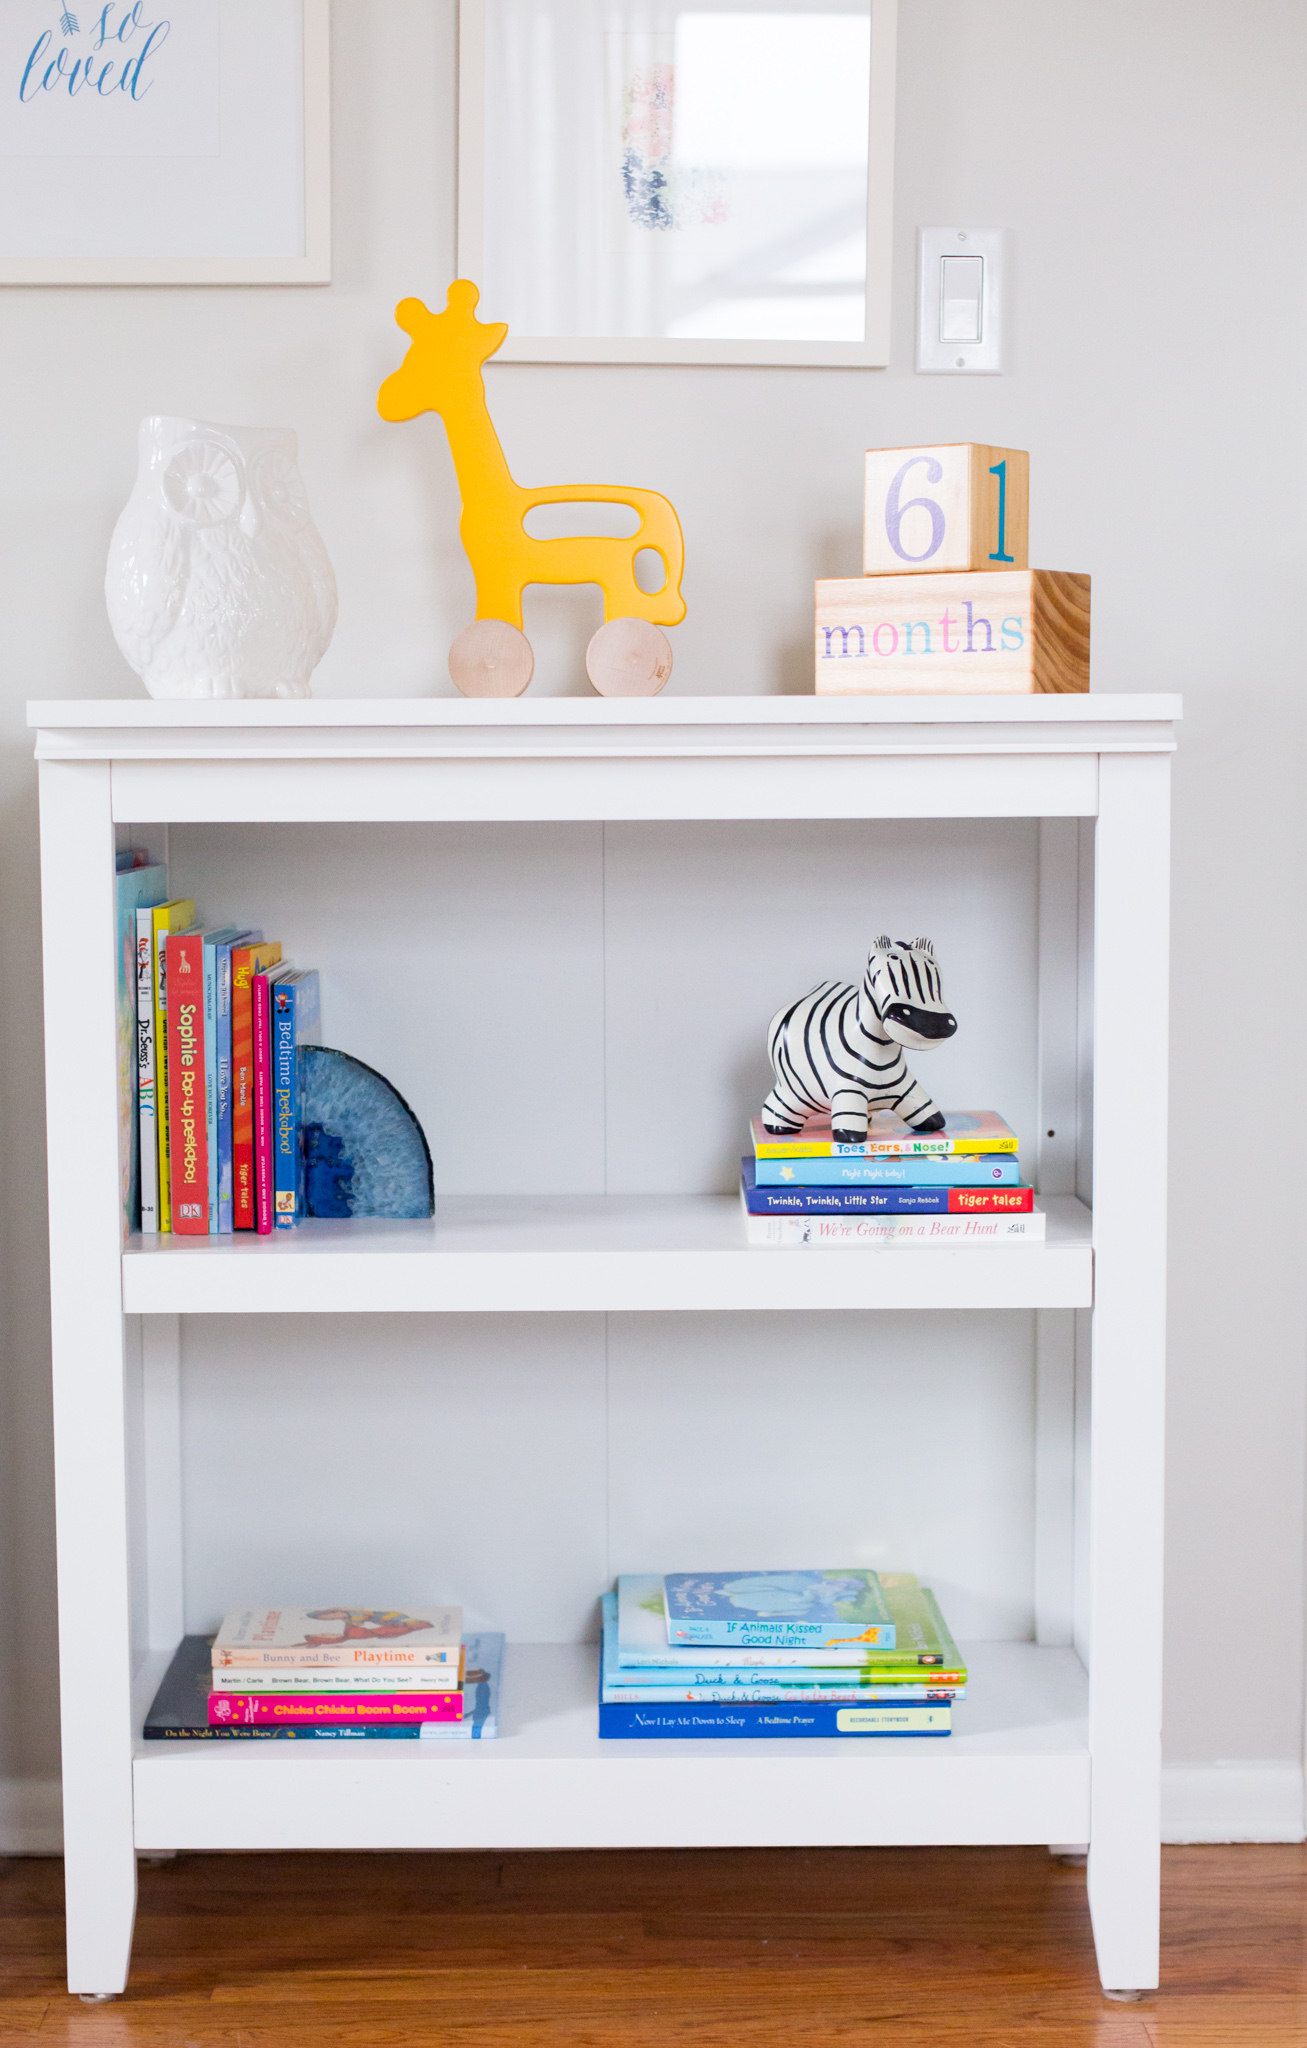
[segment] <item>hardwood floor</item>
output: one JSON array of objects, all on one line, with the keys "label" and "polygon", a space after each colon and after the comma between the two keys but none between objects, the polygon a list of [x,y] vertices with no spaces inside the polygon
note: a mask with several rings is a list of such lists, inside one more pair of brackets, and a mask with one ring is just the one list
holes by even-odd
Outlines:
[{"label": "hardwood floor", "polygon": [[1037,1849],[748,1851],[532,1854],[189,1855],[142,1871],[133,1977],[125,1999],[93,2008],[69,1998],[62,1985],[61,1864],[20,1858],[0,1864],[0,2043],[63,2043],[86,2048],[422,2048],[444,2040],[463,2048],[832,2048],[884,2042],[910,2048],[1288,2048],[1307,2043],[1307,1847],[1174,1848],[1165,1852],[1163,1991],[1139,2005],[1111,2005],[1100,1996],[1094,1964],[1082,1868],[1062,1866]]}]

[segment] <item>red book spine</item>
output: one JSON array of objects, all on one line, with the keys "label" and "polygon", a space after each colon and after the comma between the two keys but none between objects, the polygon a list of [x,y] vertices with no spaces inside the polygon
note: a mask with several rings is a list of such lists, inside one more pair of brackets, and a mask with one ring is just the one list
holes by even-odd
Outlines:
[{"label": "red book spine", "polygon": [[251,977],[253,1066],[253,1141],[257,1232],[270,1235],[274,1227],[274,1166],[273,1155],[270,990],[268,975],[261,973]]},{"label": "red book spine", "polygon": [[318,1694],[243,1694],[211,1690],[208,1699],[209,1726],[238,1725],[400,1725],[460,1721],[463,1716],[463,1692],[425,1694],[406,1693]]},{"label": "red book spine", "polygon": [[209,1235],[208,1158],[206,1119],[203,946],[201,932],[167,936],[169,1114],[172,1224],[175,1234]]},{"label": "red book spine", "polygon": [[1018,1186],[989,1188],[954,1188],[949,1190],[948,1212],[955,1214],[1033,1213],[1033,1188]]}]

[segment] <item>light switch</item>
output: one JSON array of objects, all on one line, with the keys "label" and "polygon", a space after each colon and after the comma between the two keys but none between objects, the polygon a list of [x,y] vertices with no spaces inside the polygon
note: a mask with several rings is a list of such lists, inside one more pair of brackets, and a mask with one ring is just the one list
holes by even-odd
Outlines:
[{"label": "light switch", "polygon": [[923,228],[919,232],[917,370],[930,373],[965,372],[995,374],[1002,370],[1003,281],[1005,238],[1002,229]]},{"label": "light switch", "polygon": [[979,343],[982,338],[982,318],[984,271],[983,258],[974,255],[941,257],[939,339],[943,341]]}]

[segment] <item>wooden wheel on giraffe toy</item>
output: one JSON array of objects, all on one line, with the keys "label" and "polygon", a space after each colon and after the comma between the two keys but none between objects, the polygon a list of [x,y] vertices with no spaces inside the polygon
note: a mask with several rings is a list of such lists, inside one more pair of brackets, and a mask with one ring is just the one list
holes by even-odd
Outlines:
[{"label": "wooden wheel on giraffe toy", "polygon": [[672,648],[664,632],[644,618],[626,616],[609,620],[593,635],[586,652],[586,669],[594,689],[605,696],[651,696],[660,692],[670,677],[673,661]]},{"label": "wooden wheel on giraffe toy", "polygon": [[448,653],[449,676],[465,697],[506,698],[523,695],[533,676],[534,656],[525,633],[505,621],[492,618],[476,619],[457,636]]}]

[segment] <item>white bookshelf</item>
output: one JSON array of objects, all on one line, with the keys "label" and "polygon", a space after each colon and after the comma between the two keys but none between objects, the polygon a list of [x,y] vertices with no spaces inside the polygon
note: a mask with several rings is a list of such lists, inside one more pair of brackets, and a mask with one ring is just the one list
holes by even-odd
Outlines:
[{"label": "white bookshelf", "polygon": [[[75,700],[31,706],[40,766],[50,1159],[76,1159],[77,1204],[52,1172],[52,1294],[70,1990],[112,1994],[128,1981],[138,1849],[1085,1842],[1099,1971],[1109,1989],[1149,1989],[1157,1980],[1169,768],[1178,699],[1094,695],[1079,698],[816,700],[805,698],[422,700],[189,705]],[[116,826],[162,851],[168,827],[252,835],[267,827],[336,828],[629,825],[628,868],[648,824],[747,832],[766,821],[927,821],[1035,820],[1037,980],[1028,1168],[1050,1217],[1046,1244],[990,1250],[811,1251],[747,1248],[735,1200],[719,1192],[438,1194],[434,1223],[316,1223],[279,1239],[123,1240],[118,1189],[112,853]],[[670,1335],[701,1313],[805,1315],[1033,1311],[1033,1640],[967,1644],[971,1685],[949,1741],[599,1743],[594,1649],[577,1642],[508,1644],[501,1738],[494,1744],[143,1744],[142,1715],[184,1625],[180,1318],[258,1317],[389,1314],[541,1328],[551,1315],[654,1318]],[[82,1682],[90,1641],[100,1682]],[[609,984],[627,956],[610,946]]]}]

